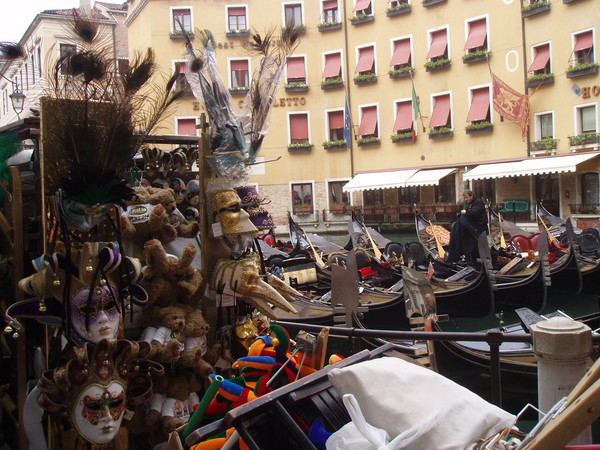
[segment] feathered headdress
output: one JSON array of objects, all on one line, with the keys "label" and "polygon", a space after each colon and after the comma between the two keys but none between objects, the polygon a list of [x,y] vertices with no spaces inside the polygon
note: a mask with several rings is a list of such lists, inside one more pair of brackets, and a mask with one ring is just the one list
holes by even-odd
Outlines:
[{"label": "feathered headdress", "polygon": [[298,42],[298,32],[292,26],[282,30],[280,37],[276,39],[273,31],[268,31],[263,37],[258,33],[253,33],[247,47],[252,56],[260,56],[260,62],[253,74],[250,87],[239,113],[234,111],[231,95],[218,70],[215,52],[215,44],[212,32],[205,30],[199,33],[204,47],[202,53],[196,52],[188,39],[187,48],[190,59],[188,71],[186,77],[196,98],[203,102],[211,127],[211,147],[214,164],[221,175],[230,181],[241,181],[247,177],[246,165],[253,163],[268,129],[268,119],[274,100],[274,95],[278,87],[286,60],[286,56],[292,52]]},{"label": "feathered headdress", "polygon": [[[112,42],[100,30],[98,22],[73,10],[73,18],[70,28],[76,48],[75,52],[62,54],[54,66],[48,96],[42,100],[42,133],[48,192],[60,192],[59,207],[73,214],[103,216],[102,205],[121,204],[134,195],[126,180],[126,174],[133,165],[133,158],[147,136],[157,125],[167,110],[182,94],[181,90],[173,89],[177,74],[172,75],[161,90],[152,80],[156,67],[154,54],[151,49],[134,57],[125,73],[118,75],[116,60],[112,54]],[[87,221],[78,222],[72,218],[68,224],[86,231],[97,223]]]}]

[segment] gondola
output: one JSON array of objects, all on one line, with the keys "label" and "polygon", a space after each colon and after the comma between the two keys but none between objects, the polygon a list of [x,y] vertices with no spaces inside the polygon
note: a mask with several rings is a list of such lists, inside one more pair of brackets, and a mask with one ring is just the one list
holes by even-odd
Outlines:
[{"label": "gondola", "polygon": [[[518,261],[514,261],[503,270],[498,261],[502,259],[505,264],[509,262],[510,254],[497,255],[494,261],[486,236],[482,234],[479,245],[479,250],[481,262],[479,270],[486,273],[486,278],[491,286],[493,298],[494,312],[506,311],[521,307],[527,307],[537,312],[541,311],[545,306],[547,297],[548,269],[543,260],[541,264],[526,259]],[[457,271],[465,269],[460,265],[446,263],[442,256],[449,241],[449,231],[439,225],[435,225],[417,212],[415,216],[415,226],[420,245],[428,251],[435,267],[437,268]],[[445,309],[441,303],[437,309],[445,314]],[[438,296],[436,292],[436,301]]]}]

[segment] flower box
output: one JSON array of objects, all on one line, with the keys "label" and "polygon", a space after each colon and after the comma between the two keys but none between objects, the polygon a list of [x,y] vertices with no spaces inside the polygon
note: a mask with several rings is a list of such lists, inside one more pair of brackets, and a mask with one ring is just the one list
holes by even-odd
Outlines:
[{"label": "flower box", "polygon": [[296,215],[308,215],[313,214],[313,207],[310,205],[302,205],[298,206],[294,206],[293,213]]},{"label": "flower box", "polygon": [[570,146],[579,146],[583,145],[596,144],[600,143],[600,134],[589,133],[586,133],[575,136],[569,136],[569,140]]},{"label": "flower box", "polygon": [[311,151],[311,150],[313,146],[311,143],[307,142],[308,143],[294,143],[288,144],[288,152],[302,152]]},{"label": "flower box", "polygon": [[327,141],[323,143],[323,147],[327,150],[340,149],[344,149],[348,147],[347,142],[344,140],[337,140],[333,141]]},{"label": "flower box", "polygon": [[372,83],[377,82],[377,75],[375,74],[360,74],[355,76],[353,80],[355,85],[360,85]]},{"label": "flower box", "polygon": [[318,31],[321,32],[331,31],[332,30],[341,29],[342,25],[340,21],[335,23],[322,23],[318,25]]},{"label": "flower box", "polygon": [[344,214],[347,212],[346,209],[349,206],[345,204],[337,204],[335,205],[330,205],[330,207],[329,212],[333,214]]},{"label": "flower box", "polygon": [[369,15],[360,15],[350,19],[351,24],[353,25],[357,25],[365,23],[374,21],[375,16]]},{"label": "flower box", "polygon": [[544,139],[536,141],[530,143],[530,151],[538,151],[555,150],[557,147],[558,139],[548,138],[544,138]]},{"label": "flower box", "polygon": [[335,82],[331,83],[327,82],[322,82],[321,85],[321,89],[324,90],[331,90],[341,88],[345,87],[344,86],[344,82],[342,81],[338,81],[340,82]]},{"label": "flower box", "polygon": [[431,129],[429,133],[429,139],[441,139],[448,138],[453,136],[453,131],[444,128],[440,130]]},{"label": "flower box", "polygon": [[411,5],[408,3],[403,3],[395,7],[391,7],[387,9],[386,14],[387,17],[391,17],[399,15],[406,14],[411,12]]},{"label": "flower box", "polygon": [[412,67],[405,67],[407,68],[397,69],[393,69],[388,71],[388,74],[391,79],[410,77],[414,72],[414,68]]},{"label": "flower box", "polygon": [[226,37],[246,37],[250,35],[250,31],[248,30],[230,30],[225,33]]},{"label": "flower box", "polygon": [[190,31],[186,32],[174,32],[169,34],[170,39],[175,40],[184,39],[188,39],[188,38],[192,40],[194,39],[194,33]]},{"label": "flower box", "polygon": [[572,66],[567,69],[566,74],[566,78],[575,78],[589,75],[598,73],[598,63],[585,63],[576,66]]},{"label": "flower box", "polygon": [[359,147],[374,146],[380,145],[380,138],[370,137],[368,138],[358,138],[356,142]]},{"label": "flower box", "polygon": [[391,137],[392,142],[395,143],[399,143],[412,142],[413,140],[413,135],[412,131],[410,132],[406,132],[393,134]]},{"label": "flower box", "polygon": [[493,124],[492,124],[488,122],[482,122],[480,123],[470,124],[465,127],[466,134],[470,135],[479,134],[489,133],[493,131]]},{"label": "flower box", "polygon": [[284,86],[286,92],[305,92],[309,90],[309,88],[308,84],[304,83],[300,83],[296,82],[297,83],[289,83]]},{"label": "flower box", "polygon": [[451,62],[450,59],[441,59],[439,60],[433,61],[429,61],[424,65],[426,69],[427,72],[433,72],[447,69],[451,66]]},{"label": "flower box", "polygon": [[535,2],[525,6],[522,9],[522,18],[530,17],[550,10],[550,5],[547,0],[541,0],[536,2]]},{"label": "flower box", "polygon": [[554,84],[554,74],[541,74],[539,75],[535,75],[528,78],[526,84],[527,88],[534,88],[543,85],[550,84]]},{"label": "flower box", "polygon": [[[300,35],[305,33],[306,31],[306,27],[303,25],[295,25],[290,28],[292,28],[297,31],[298,34]],[[282,32],[288,28],[290,27],[284,27],[283,29],[282,27]]]},{"label": "flower box", "polygon": [[486,61],[490,55],[489,51],[485,50],[479,50],[481,51],[470,52],[472,53],[467,53],[462,56],[463,64],[469,64],[482,61]]},{"label": "flower box", "polygon": [[424,0],[422,4],[423,4],[424,7],[434,6],[435,5],[446,2],[448,0]]},{"label": "flower box", "polygon": [[230,88],[229,91],[232,96],[245,96],[249,91],[249,87],[245,87],[243,88]]}]

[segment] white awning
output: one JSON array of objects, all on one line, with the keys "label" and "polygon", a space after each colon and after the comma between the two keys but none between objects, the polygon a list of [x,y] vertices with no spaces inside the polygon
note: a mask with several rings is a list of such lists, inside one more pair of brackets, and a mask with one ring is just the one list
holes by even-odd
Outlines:
[{"label": "white awning", "polygon": [[527,176],[550,173],[575,172],[577,165],[590,159],[598,155],[596,154],[580,154],[578,155],[573,155],[550,157],[537,157],[515,162],[488,164],[480,165],[469,171],[463,175],[463,180],[473,180],[491,178],[498,178],[516,176]]},{"label": "white awning", "polygon": [[419,170],[403,170],[382,172],[360,173],[355,176],[343,187],[343,191],[347,192],[391,188],[404,187],[407,180]]},{"label": "white awning", "polygon": [[446,168],[444,169],[420,170],[406,181],[404,185],[405,187],[414,186],[425,186],[438,185],[440,179],[457,171],[457,168]]}]

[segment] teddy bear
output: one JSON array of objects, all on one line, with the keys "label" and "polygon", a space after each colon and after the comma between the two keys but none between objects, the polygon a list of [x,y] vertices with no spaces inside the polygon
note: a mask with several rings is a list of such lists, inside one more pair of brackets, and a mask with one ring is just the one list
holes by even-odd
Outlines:
[{"label": "teddy bear", "polygon": [[145,260],[148,265],[143,273],[147,282],[145,287],[148,294],[148,305],[158,304],[165,307],[180,301],[189,304],[194,304],[196,300],[195,295],[202,283],[202,274],[192,266],[196,251],[196,247],[192,244],[185,245],[180,258],[166,253],[162,244],[158,239],[148,240],[144,245]]}]

